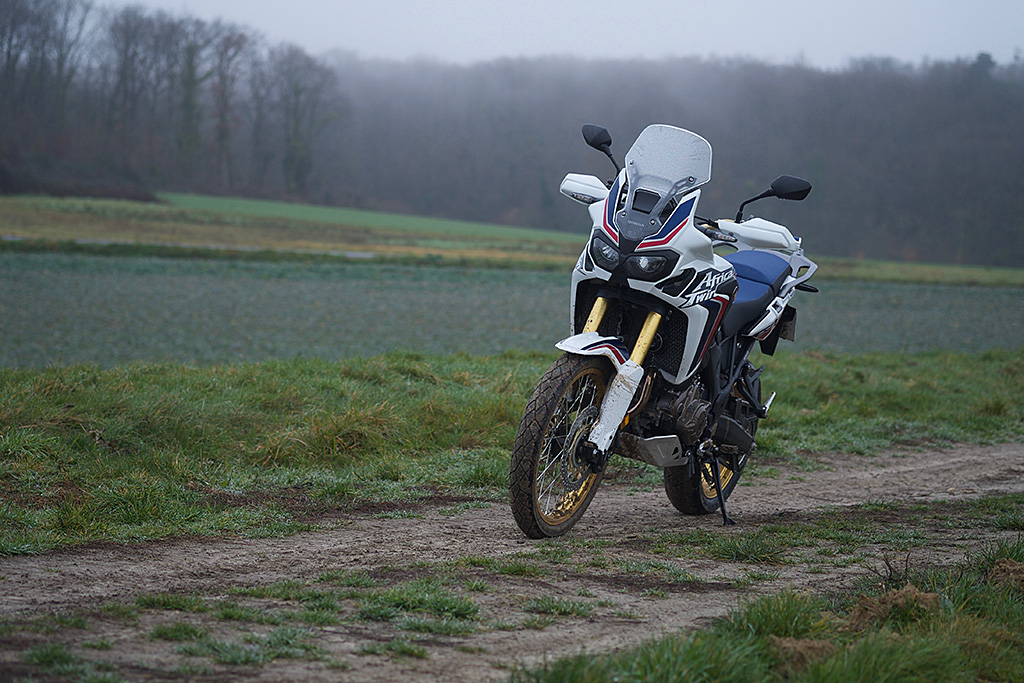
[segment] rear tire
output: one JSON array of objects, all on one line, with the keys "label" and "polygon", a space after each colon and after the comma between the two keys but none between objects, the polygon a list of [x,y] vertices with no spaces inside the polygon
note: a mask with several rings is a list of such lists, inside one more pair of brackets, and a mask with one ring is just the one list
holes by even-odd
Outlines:
[{"label": "rear tire", "polygon": [[603,474],[592,472],[589,464],[580,457],[579,448],[595,422],[612,373],[609,362],[605,358],[566,354],[555,362],[544,374],[529,400],[514,443],[510,471],[510,501],[513,514],[521,530],[530,538],[558,537],[571,529],[584,513],[596,492]]},{"label": "rear tire", "polygon": [[[669,500],[676,509],[686,515],[703,515],[718,511],[719,505],[712,467],[719,466],[719,474],[723,489],[724,499],[728,499],[738,482],[741,474],[720,463],[695,463],[692,473],[690,465],[665,468],[663,472],[665,490]],[[756,433],[758,419],[750,405],[734,394],[728,401],[727,413],[739,422],[753,437]],[[755,379],[754,396],[760,401],[760,381]],[[744,463],[749,454],[744,454],[741,461]]]}]

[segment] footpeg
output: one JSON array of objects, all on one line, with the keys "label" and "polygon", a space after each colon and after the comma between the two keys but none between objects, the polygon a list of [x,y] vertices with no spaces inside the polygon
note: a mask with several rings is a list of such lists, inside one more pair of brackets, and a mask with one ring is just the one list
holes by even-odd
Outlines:
[{"label": "footpeg", "polygon": [[767,417],[769,410],[772,404],[776,397],[776,392],[773,391],[765,403],[759,411],[759,418],[763,419]]}]

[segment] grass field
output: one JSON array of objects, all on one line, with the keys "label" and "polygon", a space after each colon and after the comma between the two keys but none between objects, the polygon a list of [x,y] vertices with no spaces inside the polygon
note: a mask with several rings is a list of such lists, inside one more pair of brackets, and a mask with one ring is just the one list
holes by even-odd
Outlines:
[{"label": "grass field", "polygon": [[115,245],[130,245],[135,251],[175,252],[178,247],[216,249],[232,257],[267,258],[262,252],[314,253],[338,258],[361,259],[374,256],[388,260],[442,261],[499,265],[510,262],[543,268],[574,262],[584,241],[583,234],[562,233],[351,210],[251,200],[211,198],[188,195],[163,195],[165,203],[146,204],[137,202],[36,197],[0,197],[0,234],[29,240],[58,249],[74,248],[110,253]]},{"label": "grass field", "polygon": [[[311,360],[225,366],[131,365],[104,370],[91,366],[0,371],[0,554],[27,553],[94,540],[136,541],[183,534],[282,534],[300,529],[306,514],[361,502],[412,498],[442,493],[504,501],[511,445],[527,395],[553,355],[512,353],[488,358],[399,354],[338,362]],[[783,355],[770,360],[764,381],[782,396],[758,434],[759,462],[795,458],[800,451],[871,452],[901,444],[1015,440],[1024,436],[1024,351],[993,351],[982,354]],[[647,469],[624,465],[642,480],[652,475]]]},{"label": "grass field", "polygon": [[[374,260],[423,264],[525,268],[569,271],[587,236],[586,214],[582,211],[577,229],[560,232],[270,201],[164,193],[159,204],[103,200],[38,197],[0,197],[0,250],[55,251],[116,255],[147,255],[260,260]],[[881,262],[816,256],[812,237],[806,247],[821,267],[815,281],[826,279],[1024,288],[1024,269]]]},{"label": "grass field", "polygon": [[[116,258],[65,254],[0,252],[0,319],[3,331],[0,364],[22,366],[90,362],[106,365],[135,361],[226,363],[309,357],[336,359],[394,351],[487,355],[513,349],[547,352],[568,332],[568,274],[541,270],[446,268],[356,263],[339,264],[190,259]],[[783,348],[794,350],[878,351],[979,350],[1022,346],[1024,311],[1018,289],[825,280],[818,294],[798,294],[793,303],[798,310],[797,343],[784,342]]]}]

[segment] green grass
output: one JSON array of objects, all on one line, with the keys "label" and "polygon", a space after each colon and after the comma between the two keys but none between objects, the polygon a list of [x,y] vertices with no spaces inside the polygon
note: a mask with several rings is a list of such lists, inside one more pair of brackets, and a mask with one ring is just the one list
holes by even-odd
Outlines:
[{"label": "green grass", "polygon": [[[630,651],[611,655],[589,654],[552,660],[537,668],[516,670],[512,682],[553,683],[563,681],[741,681],[911,681],[1024,680],[1024,596],[1019,589],[987,582],[986,572],[996,559],[1024,557],[1024,541],[1002,544],[956,567],[916,571],[910,579],[925,595],[900,602],[888,596],[865,596],[854,606],[854,598],[836,601],[790,590],[751,600],[714,625],[696,632],[668,636]],[[872,605],[876,618],[866,621],[854,615]]]},{"label": "green grass", "polygon": [[332,224],[461,237],[474,237],[483,236],[522,240],[549,240],[578,244],[582,243],[580,235],[509,226],[432,218],[400,214],[262,200],[245,199],[174,193],[160,193],[159,198],[170,206],[181,209],[213,212],[217,214],[283,218],[313,223]]},{"label": "green grass", "polygon": [[476,619],[479,613],[479,606],[472,600],[456,593],[446,586],[443,578],[433,575],[404,583],[389,589],[371,591],[364,598],[359,613],[362,618],[378,621],[390,621],[403,614],[414,613],[422,613],[443,621],[467,622]]},{"label": "green grass", "polygon": [[280,615],[263,608],[240,605],[234,602],[225,600],[214,605],[212,612],[217,619],[224,621],[234,621],[246,623],[275,624],[280,624],[283,619]]},{"label": "green grass", "polygon": [[[41,366],[87,362],[109,366],[134,362],[238,363],[299,357],[334,359],[401,351],[437,354],[492,354],[511,349],[548,353],[566,333],[568,267],[556,272],[514,269],[416,267],[390,264],[282,262],[144,258],[106,258],[73,254],[0,253],[0,315],[4,323],[4,343],[0,348],[0,365]],[[797,344],[783,343],[782,352],[811,349],[843,351],[919,351],[940,348],[970,352],[1019,346],[1024,320],[1019,288],[992,287],[980,292],[976,287],[825,281],[819,294],[801,294],[793,301],[798,311]],[[484,467],[474,475],[484,479],[493,475]]]},{"label": "green grass", "polygon": [[437,618],[413,617],[405,618],[397,623],[397,627],[403,630],[415,632],[451,636],[466,636],[477,632],[478,628],[477,624],[472,620],[447,617]]},{"label": "green grass", "polygon": [[[845,281],[899,282],[907,283],[1024,288],[1024,268],[1014,268],[907,262],[894,262],[860,259],[825,257],[816,257],[812,256],[820,268],[814,279]],[[810,243],[807,248],[814,249]]]},{"label": "green grass", "polygon": [[24,659],[27,663],[46,668],[52,668],[64,666],[75,663],[79,659],[67,651],[66,647],[61,644],[54,643],[36,646],[28,650],[24,657]]},{"label": "green grass", "polygon": [[499,483],[475,476],[482,462],[495,471],[507,469],[507,449],[521,414],[521,400],[551,357],[509,355],[500,360],[461,358],[436,359],[404,354],[336,364],[312,361],[206,368],[183,366],[132,366],[111,370],[80,366],[36,371],[0,370],[0,477],[5,499],[0,505],[0,554],[39,552],[59,545],[102,539],[138,541],[182,533],[280,535],[310,528],[303,518],[329,508],[369,500],[412,500],[440,489],[460,489],[468,495],[496,495]]},{"label": "green grass", "polygon": [[1018,439],[1024,430],[1024,356],[1021,351],[993,350],[971,355],[937,352],[914,354],[882,353],[860,354],[812,353],[797,354],[785,353],[764,361],[769,368],[763,377],[780,396],[757,438],[761,454],[792,454],[798,450],[873,453],[882,448],[963,442],[994,442]]},{"label": "green grass", "polygon": [[561,616],[590,617],[595,609],[594,604],[581,601],[576,601],[548,596],[543,596],[530,600],[525,604],[523,609],[528,612],[544,615]]},{"label": "green grass", "polygon": [[369,588],[377,586],[379,582],[371,576],[365,572],[356,570],[330,570],[319,575],[317,581],[342,587],[355,588]]},{"label": "green grass", "polygon": [[324,658],[323,648],[309,641],[314,633],[308,630],[290,626],[282,626],[265,636],[253,635],[246,636],[242,642],[204,637],[180,646],[178,650],[181,654],[198,657],[207,657],[219,664],[245,666],[262,666],[276,659],[299,659],[316,660]]},{"label": "green grass", "polygon": [[547,574],[547,570],[528,558],[498,558],[483,556],[466,556],[457,562],[466,566],[485,569],[496,573],[510,576],[529,577],[539,578]]},{"label": "green grass", "polygon": [[761,529],[747,533],[715,536],[707,547],[709,554],[716,559],[757,564],[767,564],[772,565],[783,564],[786,560],[786,548],[779,540]]},{"label": "green grass", "polygon": [[[378,259],[447,265],[517,265],[543,268],[571,266],[586,238],[586,226],[563,232],[284,202],[161,192],[159,204],[95,199],[20,196],[0,197],[0,225],[3,233],[26,239],[0,244],[0,249],[64,251],[102,254],[245,259],[346,259],[345,252],[374,252]],[[899,282],[1024,288],[1024,269],[871,261],[860,259],[816,258],[820,266],[817,280]]]},{"label": "green grass", "polygon": [[[47,680],[63,680],[82,681],[88,683],[116,683],[123,680],[119,675],[102,670],[111,668],[109,664],[101,661],[93,661],[81,657],[69,651],[65,645],[58,643],[52,643],[31,647],[21,657],[25,663],[38,668],[43,673],[47,674]],[[34,678],[20,678],[15,680],[37,680]]]},{"label": "green grass", "polygon": [[[230,366],[132,365],[110,369],[87,366],[0,370],[0,555],[33,553],[89,541],[137,542],[180,534],[278,536],[312,528],[320,511],[379,500],[399,505],[441,492],[492,501],[504,499],[508,455],[527,395],[552,355],[512,353],[490,358],[396,354],[337,362],[306,360]],[[802,450],[873,453],[883,448],[1016,440],[1024,436],[1024,351],[992,351],[979,354],[783,354],[769,360],[765,379],[781,396],[758,432],[759,458],[800,462]],[[485,568],[501,573],[536,576],[539,569],[529,558],[512,558]],[[1004,529],[1020,526],[1019,510],[1007,509],[997,513]]]},{"label": "green grass", "polygon": [[558,232],[336,208],[256,200],[165,194],[161,203],[28,196],[0,197],[0,230],[20,240],[4,242],[2,249],[61,251],[123,255],[135,254],[265,260],[296,259],[304,261],[375,260],[451,265],[482,264],[500,266],[512,263],[544,268],[557,264],[571,265],[585,241],[586,231]]}]

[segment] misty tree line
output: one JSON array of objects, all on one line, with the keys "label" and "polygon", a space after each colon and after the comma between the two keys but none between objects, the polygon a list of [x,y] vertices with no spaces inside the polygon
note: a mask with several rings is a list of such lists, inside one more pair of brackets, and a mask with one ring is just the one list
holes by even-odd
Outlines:
[{"label": "misty tree line", "polygon": [[0,0],[0,162],[6,162],[8,183],[114,194],[138,186],[304,197],[309,190],[320,134],[346,111],[336,72],[292,44],[271,45],[247,28],[131,6],[111,10],[98,8],[87,0]]},{"label": "misty tree line", "polygon": [[729,60],[589,61],[569,58],[503,59],[464,67],[427,61],[365,61],[343,52],[314,57],[292,44],[273,45],[246,27],[134,7],[104,9],[84,0],[0,0],[0,190],[141,196],[149,188],[289,199],[584,232],[586,212],[557,193],[565,172],[613,173],[606,158],[585,146],[578,130],[586,121],[608,126],[620,159],[641,129],[652,121],[682,126],[706,136],[714,148],[713,181],[702,190],[701,215],[731,216],[741,200],[759,192],[779,173],[802,175],[816,187],[801,204],[767,200],[751,206],[755,213],[783,222],[807,239],[808,253],[1021,266],[1024,258],[1024,63],[995,64],[989,56],[912,66],[885,59],[862,60],[837,71]]}]

